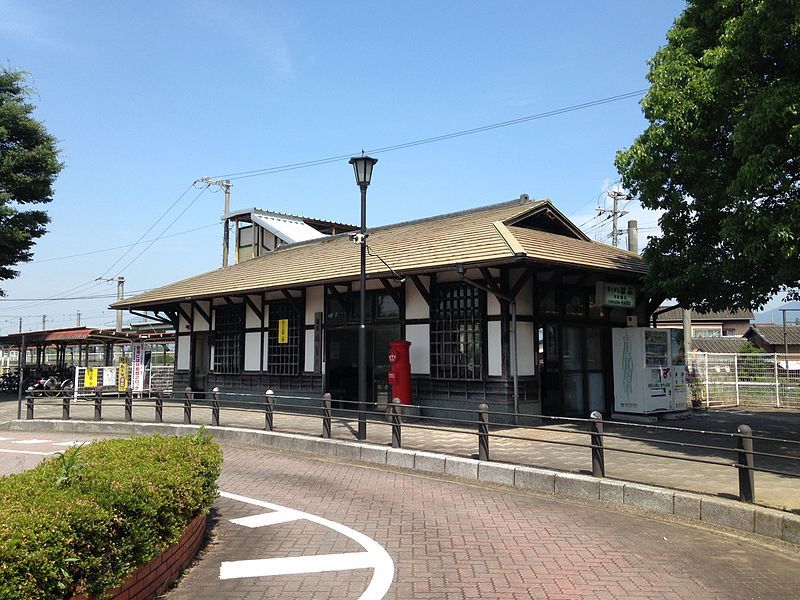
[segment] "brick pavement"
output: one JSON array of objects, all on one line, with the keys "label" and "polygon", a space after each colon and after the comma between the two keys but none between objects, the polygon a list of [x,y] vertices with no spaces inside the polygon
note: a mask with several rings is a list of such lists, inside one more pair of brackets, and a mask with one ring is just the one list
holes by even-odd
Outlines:
[{"label": "brick pavement", "polygon": [[[661,454],[677,458],[694,457],[726,463],[722,466],[688,462],[680,460],[606,451],[606,475],[611,478],[734,498],[738,497],[737,470],[728,465],[736,461],[734,453],[715,450],[702,450],[656,444],[656,439],[665,437],[678,442],[700,443],[728,448],[735,448],[735,439],[728,437],[704,437],[694,432],[670,432],[609,426],[606,430],[642,437],[644,441],[606,439],[606,446]],[[588,471],[592,468],[589,449],[544,442],[588,443],[588,435],[575,433],[582,429],[574,425],[548,425],[518,430],[495,427],[492,432],[524,437],[528,440],[491,439],[491,460],[569,471]],[[690,430],[706,430],[733,433],[739,424],[748,423],[753,427],[754,434],[800,441],[800,411],[751,410],[747,411],[724,410],[693,413],[690,419],[662,422],[658,424]],[[434,432],[405,426],[403,433],[403,446],[414,450],[426,450],[462,456],[474,456],[477,452],[477,439],[474,434],[460,433],[452,429]],[[800,479],[767,473],[755,473],[758,504],[800,512]],[[275,430],[320,436],[321,420],[317,417],[300,416],[295,414],[274,414]],[[262,413],[222,408],[221,425],[264,429],[264,417]],[[384,421],[368,424],[368,442],[388,445],[391,441],[391,429]],[[334,418],[332,430],[333,438],[354,440],[356,421]],[[800,459],[800,445],[757,442],[755,450],[790,454]],[[756,465],[800,474],[800,463],[757,457]],[[93,415],[92,401],[84,401],[72,407],[72,418],[92,420]],[[61,418],[61,405],[36,406],[35,418]],[[138,405],[134,409],[134,421],[153,422],[154,407]],[[164,422],[180,423],[183,419],[183,410],[179,405],[164,408]],[[123,408],[117,403],[104,407],[104,420],[123,420]],[[16,401],[0,402],[0,420],[16,417]],[[211,420],[209,408],[194,407],[193,422],[209,424]]]},{"label": "brick pavement", "polygon": [[[386,598],[668,598],[792,598],[800,587],[800,559],[750,540],[672,522],[656,521],[634,514],[503,489],[471,485],[430,477],[234,445],[224,444],[225,458],[220,485],[222,489],[319,515],[344,524],[372,537],[388,551],[395,563],[395,579]],[[199,562],[165,598],[172,600],[283,598],[358,598],[370,578],[369,569],[310,575],[287,575],[220,581],[218,568],[224,560],[356,551],[352,541],[299,521],[249,531],[230,523],[229,519],[264,512],[258,508],[220,498],[213,541]]]}]

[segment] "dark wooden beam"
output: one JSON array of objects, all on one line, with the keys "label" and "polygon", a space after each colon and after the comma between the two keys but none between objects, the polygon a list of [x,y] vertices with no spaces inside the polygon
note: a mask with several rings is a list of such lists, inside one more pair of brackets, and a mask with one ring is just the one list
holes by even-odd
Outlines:
[{"label": "dark wooden beam", "polygon": [[[340,292],[335,284],[326,286],[326,289],[331,292],[331,295],[339,301],[346,311],[349,311],[350,307],[349,305],[350,303],[351,297],[345,293]],[[349,293],[349,286],[348,291]]]},{"label": "dark wooden beam", "polygon": [[231,305],[235,303],[234,302],[232,298],[228,296],[224,296],[223,299],[227,305]]},{"label": "dark wooden beam", "polygon": [[379,278],[384,287],[391,295],[397,304],[398,308],[402,305],[402,298],[400,292],[400,288],[393,287],[390,281],[386,278]]},{"label": "dark wooden beam", "polygon": [[211,325],[211,318],[209,314],[202,308],[198,302],[192,300],[192,307],[199,313],[208,324],[210,328]]},{"label": "dark wooden beam", "polygon": [[411,275],[410,278],[421,295],[428,305],[429,307],[431,303],[431,295],[429,291],[420,280],[419,276],[415,275]]},{"label": "dark wooden beam", "polygon": [[281,291],[284,296],[289,302],[293,309],[300,317],[305,318],[300,306],[297,304],[297,299],[293,297],[289,291],[285,289],[281,290]]},{"label": "dark wooden beam", "polygon": [[179,303],[177,306],[177,310],[181,317],[182,315],[189,324],[190,328],[194,327],[193,326],[193,320],[191,314],[187,313]]},{"label": "dark wooden beam", "polygon": [[155,310],[152,316],[148,315],[145,313],[141,313],[137,311],[129,309],[129,313],[134,315],[139,316],[147,320],[154,320],[166,324],[172,325],[174,323],[167,318],[158,316]]},{"label": "dark wooden beam", "polygon": [[513,298],[515,298],[529,280],[531,280],[534,271],[532,267],[526,267],[525,269],[515,284],[511,287],[509,295]]},{"label": "dark wooden beam", "polygon": [[499,286],[496,281],[487,267],[480,267],[479,269],[482,275],[485,284],[488,288],[494,292],[501,294],[503,294]]},{"label": "dark wooden beam", "polygon": [[253,312],[257,317],[259,321],[263,321],[263,313],[260,307],[255,304],[252,300],[249,295],[245,295],[244,300],[247,305]]}]

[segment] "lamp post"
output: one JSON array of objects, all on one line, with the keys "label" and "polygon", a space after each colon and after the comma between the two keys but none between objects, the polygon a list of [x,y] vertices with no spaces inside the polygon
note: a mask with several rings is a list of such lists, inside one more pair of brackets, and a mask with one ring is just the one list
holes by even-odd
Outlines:
[{"label": "lamp post", "polygon": [[366,299],[366,192],[371,180],[372,172],[377,159],[366,156],[362,151],[362,156],[350,158],[349,163],[353,165],[357,184],[361,192],[361,221],[360,232],[356,238],[356,242],[360,244],[360,315],[358,339],[358,426],[357,439],[362,440],[366,439],[366,417],[365,413],[367,392],[366,369],[366,327],[365,323]]}]

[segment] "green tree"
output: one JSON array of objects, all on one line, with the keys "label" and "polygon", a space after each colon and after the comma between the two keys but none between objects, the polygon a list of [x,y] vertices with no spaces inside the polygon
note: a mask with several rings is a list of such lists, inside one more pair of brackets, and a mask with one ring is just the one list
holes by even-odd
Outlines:
[{"label": "green tree", "polygon": [[26,84],[25,73],[5,68],[0,70],[0,280],[8,280],[17,276],[19,272],[11,268],[19,263],[30,261],[32,257],[31,249],[36,239],[45,233],[49,218],[44,210],[24,210],[24,206],[49,203],[52,199],[54,181],[63,166],[59,161],[55,138],[47,132],[43,124],[30,116],[35,107],[27,101],[32,92]]},{"label": "green tree", "polygon": [[649,125],[629,148],[619,152],[615,161],[625,187],[638,196],[643,206],[666,211],[660,219],[662,234],[652,239],[643,252],[652,269],[645,285],[655,297],[676,298],[682,305],[702,311],[730,308],[755,309],[775,294],[800,285],[800,0],[690,0],[667,35],[667,42],[649,62],[650,89],[641,104]]}]

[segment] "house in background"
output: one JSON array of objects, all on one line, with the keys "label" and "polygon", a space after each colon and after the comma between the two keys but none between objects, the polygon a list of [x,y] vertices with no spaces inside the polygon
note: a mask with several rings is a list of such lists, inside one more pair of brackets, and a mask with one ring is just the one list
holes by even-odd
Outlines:
[{"label": "house in background", "polygon": [[[692,323],[692,339],[702,338],[741,337],[747,332],[753,319],[753,313],[749,311],[723,311],[704,313],[692,311],[691,317]],[[656,324],[657,328],[683,328],[683,309],[677,307],[662,313],[658,314]]]},{"label": "house in background", "polygon": [[[587,416],[593,409],[610,413],[613,402],[611,329],[631,324],[645,326],[656,304],[639,290],[648,267],[639,255],[592,241],[548,201],[532,201],[525,195],[510,202],[369,229],[367,265],[367,374],[369,403],[378,407],[388,402],[388,342],[409,340],[413,401],[426,415],[445,416],[444,409],[473,409],[485,401],[493,412]],[[357,399],[360,248],[343,229],[312,233],[315,223],[282,223],[279,213],[245,211],[239,229],[256,226],[254,238],[238,233],[239,262],[114,303],[112,308],[151,312],[177,328],[174,389],[207,390],[217,386],[224,392],[245,392],[261,398],[267,389],[318,406],[321,395],[329,391],[340,404]],[[289,229],[305,231],[309,238],[291,242]],[[512,361],[516,339],[516,371]],[[276,244],[270,234],[284,241]]]},{"label": "house in background", "polygon": [[785,328],[781,325],[763,324],[757,324],[750,327],[745,334],[745,338],[751,343],[768,353],[774,353],[783,354],[787,348],[789,354],[800,354],[800,326],[796,325],[787,325]]}]

